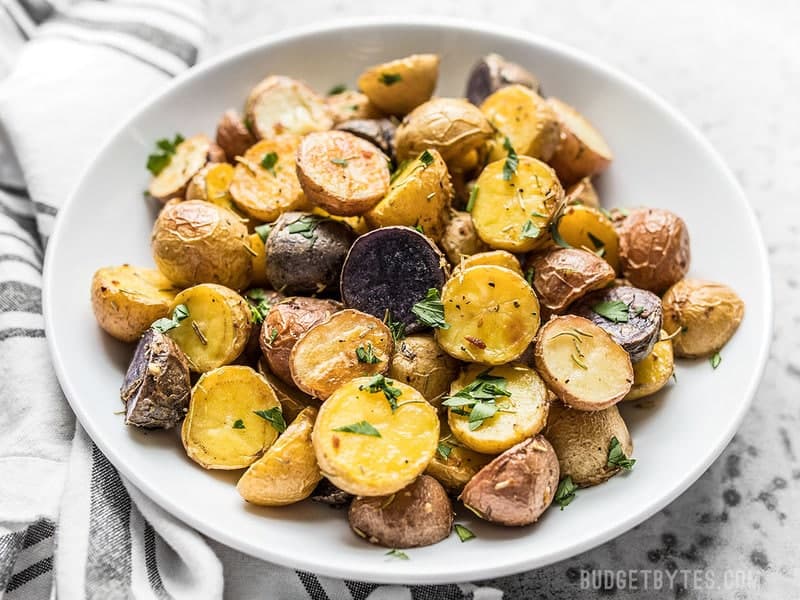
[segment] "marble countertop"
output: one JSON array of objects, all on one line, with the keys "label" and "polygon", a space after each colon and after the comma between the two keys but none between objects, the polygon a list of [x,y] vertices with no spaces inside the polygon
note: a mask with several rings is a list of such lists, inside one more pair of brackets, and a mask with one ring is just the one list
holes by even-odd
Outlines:
[{"label": "marble countertop", "polygon": [[[237,0],[213,8],[214,38],[206,56],[269,33],[341,17],[379,15],[457,16],[515,28],[558,39],[592,54],[640,80],[685,114],[709,139],[733,169],[756,210],[767,243],[773,272],[777,323],[769,364],[751,409],[737,435],[715,464],[675,502],[636,528],[601,547],[523,577],[508,577],[490,583],[506,591],[509,598],[573,598],[580,592],[580,569],[699,570],[722,581],[726,571],[741,580],[724,591],[708,591],[701,585],[679,583],[647,597],[726,598],[792,598],[800,596],[800,570],[796,553],[800,528],[800,347],[794,336],[800,333],[800,126],[796,104],[800,96],[800,5],[790,0],[776,0],[767,4],[753,0],[708,0],[701,2],[610,0],[495,2],[476,0],[405,0],[401,3],[297,0],[285,4]],[[610,582],[605,591],[617,598],[639,597],[639,593]]]}]

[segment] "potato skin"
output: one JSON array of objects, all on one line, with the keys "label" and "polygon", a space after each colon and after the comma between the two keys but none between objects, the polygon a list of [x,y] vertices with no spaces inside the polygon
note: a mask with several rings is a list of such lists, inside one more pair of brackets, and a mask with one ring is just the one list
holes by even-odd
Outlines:
[{"label": "potato skin", "polygon": [[560,313],[571,303],[590,291],[605,287],[615,279],[615,272],[607,262],[593,253],[585,250],[572,248],[559,248],[531,256],[526,266],[534,272],[533,285],[542,306],[552,313]]},{"label": "potato skin", "polygon": [[193,200],[171,203],[162,209],[153,227],[151,243],[154,260],[160,271],[177,286],[186,287],[202,283],[214,283],[238,290],[247,286],[250,282],[252,265],[247,228],[234,213],[208,202]]},{"label": "potato skin", "polygon": [[418,334],[408,336],[396,344],[389,372],[389,376],[405,383],[415,388],[432,404],[437,405],[441,401],[441,397],[448,392],[451,383],[459,374],[459,363],[442,350],[431,335]]},{"label": "potato skin", "polygon": [[663,296],[664,328],[669,334],[680,331],[672,341],[675,354],[680,357],[694,358],[708,356],[717,352],[726,344],[736,331],[744,316],[745,304],[730,287],[716,282],[694,279],[684,279],[671,287]]},{"label": "potato skin", "polygon": [[524,526],[535,522],[553,501],[559,482],[559,463],[554,449],[545,437],[537,435],[514,446],[501,454],[480,470],[465,486],[460,497],[465,505],[486,520],[508,526]]},{"label": "potato skin", "polygon": [[164,334],[149,328],[140,340],[125,376],[121,390],[121,398],[126,405],[125,424],[139,427],[168,429],[180,423],[188,409],[191,388],[188,363],[184,354],[174,341]]},{"label": "potato skin", "polygon": [[690,244],[687,226],[681,218],[668,210],[656,208],[643,208],[631,211],[618,228],[620,261],[624,277],[630,281],[633,286],[648,290],[660,295],[668,288],[682,279],[688,271],[690,263]]},{"label": "potato skin", "polygon": [[294,385],[290,369],[290,357],[291,351],[299,337],[313,326],[325,320],[335,312],[342,309],[342,305],[335,301],[315,298],[293,297],[277,304],[272,307],[266,317],[262,326],[260,340],[261,349],[271,371],[286,383]]},{"label": "potato skin", "polygon": [[358,87],[369,99],[373,104],[386,113],[401,116],[406,114],[430,98],[435,88],[438,76],[439,57],[434,54],[417,54],[374,66],[365,70],[358,78]]},{"label": "potato skin", "polygon": [[571,476],[574,483],[581,487],[585,487],[600,484],[619,472],[620,467],[608,467],[609,448],[612,437],[616,436],[626,456],[630,457],[633,451],[632,440],[626,425],[615,405],[600,411],[588,412],[569,408],[559,402],[554,402],[551,406],[551,411],[544,434],[555,450],[562,476]]},{"label": "potato skin", "polygon": [[443,487],[432,477],[422,474],[417,480],[391,496],[367,497],[358,497],[351,503],[348,518],[351,529],[358,535],[371,543],[390,548],[410,548],[431,545],[448,537],[453,524],[453,507]]},{"label": "potato skin", "polygon": [[348,132],[373,144],[377,147],[388,157],[394,160],[395,156],[394,150],[396,126],[393,120],[385,118],[351,118],[336,125],[335,129]]},{"label": "potato skin", "polygon": [[237,156],[243,156],[248,148],[256,143],[256,138],[247,127],[241,117],[235,109],[228,109],[221,117],[217,125],[216,136],[216,144],[221,147],[229,161],[234,162]]},{"label": "potato skin", "polygon": [[459,265],[462,256],[470,256],[477,253],[490,250],[489,246],[478,237],[470,213],[458,211],[454,213],[447,224],[440,240],[440,245],[452,265]]}]

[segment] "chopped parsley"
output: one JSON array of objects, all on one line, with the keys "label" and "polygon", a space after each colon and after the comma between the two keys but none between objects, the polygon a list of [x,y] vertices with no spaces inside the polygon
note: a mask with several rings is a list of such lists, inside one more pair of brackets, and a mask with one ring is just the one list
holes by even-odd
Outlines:
[{"label": "chopped parsley", "polygon": [[465,542],[470,540],[476,538],[476,536],[471,530],[464,526],[460,524],[454,524],[454,530],[461,542]]},{"label": "chopped parsley", "polygon": [[265,244],[267,239],[272,228],[271,224],[266,223],[255,227],[255,232]]},{"label": "chopped parsley", "polygon": [[528,284],[532,287],[533,285],[533,281],[535,274],[535,270],[532,266],[526,270],[525,278]]},{"label": "chopped parsley", "polygon": [[286,430],[287,426],[280,407],[275,407],[267,410],[254,411],[255,414],[269,422],[278,433],[282,433]]},{"label": "chopped parsley", "polygon": [[341,166],[346,167],[348,164],[348,159],[346,158],[335,158],[330,160],[330,162],[338,166]]},{"label": "chopped parsley", "polygon": [[344,93],[348,89],[346,84],[336,84],[328,90],[327,95],[330,96],[338,95]]},{"label": "chopped parsley", "polygon": [[508,137],[506,136],[504,140],[503,147],[507,152],[508,154],[503,166],[502,178],[506,181],[510,181],[517,171],[519,162],[519,158]]},{"label": "chopped parsley", "polygon": [[531,220],[527,220],[522,228],[521,237],[535,239],[539,237],[541,231],[540,228],[533,224]]},{"label": "chopped parsley", "polygon": [[381,73],[379,77],[379,82],[385,85],[390,86],[402,80],[402,75],[395,73]]},{"label": "chopped parsley", "polygon": [[559,212],[553,219],[550,224],[549,232],[554,242],[559,246],[565,248],[572,248],[572,245],[565,241],[561,235],[559,228],[560,223],[563,213]]},{"label": "chopped parsley", "polygon": [[419,160],[424,166],[426,168],[431,165],[434,160],[433,156],[427,149],[420,155]]},{"label": "chopped parsley", "polygon": [[261,288],[254,288],[247,291],[244,295],[247,300],[251,310],[251,319],[254,324],[258,325],[262,323],[271,308],[271,304],[268,300],[265,291]]},{"label": "chopped parsley", "polygon": [[178,147],[185,139],[181,134],[177,133],[171,141],[167,138],[157,140],[156,145],[157,151],[149,155],[147,160],[146,167],[154,176],[158,175],[170,164],[172,157],[176,152]]},{"label": "chopped parsley", "polygon": [[267,152],[263,157],[260,163],[262,167],[270,172],[273,176],[276,175],[275,166],[279,159],[277,152]]},{"label": "chopped parsley", "polygon": [[720,364],[722,360],[721,354],[718,352],[714,353],[710,358],[710,363],[713,369],[717,369],[717,368]]},{"label": "chopped parsley", "polygon": [[466,207],[466,211],[471,213],[472,211],[479,192],[479,187],[477,184],[472,187]]},{"label": "chopped parsley", "polygon": [[625,323],[629,321],[629,313],[630,307],[624,302],[617,300],[611,301],[602,301],[595,304],[591,307],[593,312],[615,323]]},{"label": "chopped parsley", "polygon": [[397,399],[402,395],[402,391],[398,388],[392,386],[393,380],[385,378],[382,374],[378,374],[371,377],[368,383],[359,386],[359,390],[366,390],[372,393],[382,392],[389,403],[393,413],[398,408]]},{"label": "chopped parsley", "polygon": [[367,342],[366,347],[362,345],[358,346],[355,351],[357,358],[360,363],[371,364],[376,364],[382,361],[375,355],[373,346],[371,342]]},{"label": "chopped parsley", "polygon": [[424,299],[414,304],[412,308],[412,313],[416,315],[422,323],[428,326],[441,329],[449,329],[449,324],[445,321],[444,314],[444,306],[441,300],[439,292],[436,288],[429,288]]},{"label": "chopped parsley", "polygon": [[443,441],[438,444],[437,448],[437,452],[444,460],[448,460],[453,448],[452,446]]},{"label": "chopped parsley", "polygon": [[558,504],[562,510],[574,500],[578,487],[574,483],[571,477],[568,475],[560,480],[556,493],[554,497],[554,502]]},{"label": "chopped parsley", "polygon": [[405,324],[401,322],[392,320],[391,312],[387,307],[383,321],[390,330],[394,341],[397,342],[405,337]]},{"label": "chopped parsley", "polygon": [[587,236],[594,246],[595,252],[598,256],[603,257],[605,254],[606,250],[604,242],[591,233],[587,231]]},{"label": "chopped parsley", "polygon": [[423,234],[425,233],[422,225],[417,224],[417,225],[414,226],[414,229],[420,233]]},{"label": "chopped parsley", "polygon": [[311,241],[312,248],[317,239],[316,230],[323,218],[316,215],[305,215],[290,223],[287,229],[289,234],[298,234],[306,239]]},{"label": "chopped parsley", "polygon": [[376,437],[382,437],[379,431],[375,427],[365,420],[355,423],[334,428],[333,431],[351,433]]},{"label": "chopped parsley", "polygon": [[625,454],[617,437],[613,436],[611,439],[608,453],[607,466],[612,467],[619,467],[629,471],[631,470],[636,462],[636,459],[628,458]]},{"label": "chopped parsley", "polygon": [[232,428],[235,429],[245,429],[245,427],[244,423],[242,419],[238,419],[233,423]]},{"label": "chopped parsley", "polygon": [[395,549],[393,549],[386,552],[386,555],[393,558],[397,558],[403,560],[409,560],[409,556],[405,552]]},{"label": "chopped parsley", "polygon": [[174,308],[171,318],[166,317],[159,319],[152,323],[151,328],[161,333],[165,333],[179,326],[181,322],[189,316],[188,307],[184,304],[179,304]]},{"label": "chopped parsley", "polygon": [[[488,419],[495,415],[501,408],[496,402],[498,398],[512,396],[507,387],[507,380],[503,377],[490,375],[490,368],[479,374],[474,381],[443,401],[441,405],[449,407],[452,412],[469,416],[468,425],[470,430],[476,430]],[[469,414],[464,409],[465,407],[471,407]]]}]

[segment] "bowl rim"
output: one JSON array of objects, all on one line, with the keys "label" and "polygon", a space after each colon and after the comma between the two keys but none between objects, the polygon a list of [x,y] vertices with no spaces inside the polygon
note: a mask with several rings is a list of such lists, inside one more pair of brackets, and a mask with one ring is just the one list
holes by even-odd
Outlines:
[{"label": "bowl rim", "polygon": [[[765,242],[754,210],[731,169],[712,145],[685,116],[655,92],[622,71],[583,51],[558,41],[517,28],[481,23],[464,18],[406,16],[342,18],[295,28],[260,37],[248,43],[231,48],[181,73],[145,99],[113,130],[77,179],[59,213],[68,211],[75,202],[79,191],[97,163],[129,126],[157,101],[188,81],[203,78],[208,71],[274,45],[292,40],[345,29],[400,28],[410,27],[453,30],[492,35],[543,48],[584,64],[609,79],[637,94],[663,112],[693,138],[736,191],[735,197],[727,199],[741,205],[749,218],[750,234],[756,245],[763,286],[761,291],[767,325],[754,355],[753,368],[744,393],[745,398],[734,415],[727,430],[721,432],[714,441],[710,452],[686,471],[679,484],[667,493],[628,515],[611,528],[540,558],[512,557],[501,565],[473,570],[468,580],[486,579],[519,573],[552,564],[601,545],[632,529],[671,503],[697,480],[720,455],[734,436],[751,404],[766,367],[774,324],[772,277]],[[42,279],[42,303],[47,343],[58,380],[80,424],[121,475],[157,505],[201,533],[226,545],[255,557],[297,570],[307,570],[319,575],[375,582],[413,585],[454,583],[468,581],[460,574],[452,577],[440,572],[417,572],[411,582],[407,573],[386,573],[373,576],[367,571],[356,569],[347,572],[303,559],[287,564],[287,558],[267,546],[252,544],[208,523],[195,519],[173,500],[162,495],[131,469],[124,460],[112,460],[113,449],[93,427],[83,425],[92,422],[81,404],[72,400],[78,394],[61,358],[53,334],[55,296],[51,253],[46,251]],[[63,219],[57,219],[48,246],[56,247],[64,234]]]}]

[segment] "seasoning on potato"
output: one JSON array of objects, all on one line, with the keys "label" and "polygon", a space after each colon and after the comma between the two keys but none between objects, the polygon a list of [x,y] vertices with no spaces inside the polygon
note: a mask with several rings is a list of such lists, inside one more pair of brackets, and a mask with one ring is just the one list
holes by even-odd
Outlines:
[{"label": "seasoning on potato", "polygon": [[451,382],[459,375],[459,363],[440,348],[433,336],[424,334],[408,335],[395,344],[395,350],[390,362],[389,376],[415,388],[434,406],[438,406],[441,399],[449,390]]},{"label": "seasoning on potato", "polygon": [[541,253],[532,255],[527,264],[527,268],[532,270],[534,274],[532,284],[542,307],[552,314],[558,314],[574,301],[589,292],[604,287],[613,281],[615,277],[614,271],[607,262],[593,253],[580,249],[555,248]]},{"label": "seasoning on potato", "polygon": [[549,162],[553,167],[564,185],[571,185],[585,177],[590,177],[599,173],[606,169],[611,162],[613,158],[610,148],[600,133],[576,109],[564,102],[554,97],[550,97],[546,101],[556,115],[560,125],[561,134],[559,143]]},{"label": "seasoning on potato", "polygon": [[533,74],[518,64],[507,60],[498,54],[492,53],[481,58],[473,67],[468,77],[465,95],[469,101],[478,106],[490,95],[500,88],[515,84],[521,85],[537,92],[539,91],[539,81]]},{"label": "seasoning on potato", "polygon": [[209,162],[221,162],[225,160],[224,154],[206,135],[200,134],[186,139],[178,135],[171,141],[167,139],[159,140],[157,144],[159,152],[149,155],[147,166],[154,176],[147,189],[149,195],[163,202],[183,196],[187,186],[194,175]]},{"label": "seasoning on potato", "polygon": [[417,54],[370,67],[358,77],[358,87],[374,105],[388,114],[401,116],[406,114],[430,98],[436,86],[438,76],[439,56],[432,54]]},{"label": "seasoning on potato", "polygon": [[329,130],[333,125],[333,119],[324,99],[302,82],[285,76],[269,76],[254,87],[247,99],[245,109],[245,117],[251,131],[260,139],[267,139],[286,134],[293,136],[301,136],[311,132]]}]

